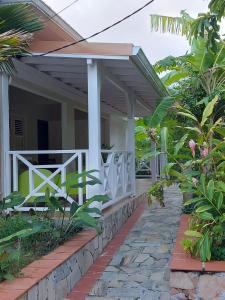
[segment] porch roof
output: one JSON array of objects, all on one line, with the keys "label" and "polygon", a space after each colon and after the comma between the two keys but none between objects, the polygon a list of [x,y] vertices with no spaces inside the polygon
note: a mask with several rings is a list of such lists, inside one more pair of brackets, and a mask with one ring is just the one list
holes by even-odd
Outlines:
[{"label": "porch roof", "polygon": [[21,58],[22,62],[35,68],[39,71],[52,77],[75,89],[81,96],[87,96],[88,85],[87,78],[87,59],[93,59],[98,60],[102,70],[102,85],[101,100],[106,106],[123,115],[127,115],[128,110],[126,104],[126,93],[132,92],[136,98],[135,117],[147,115],[153,111],[157,103],[161,97],[166,95],[166,90],[159,78],[154,71],[151,65],[146,57],[140,47],[136,47],[131,44],[89,43],[81,43],[71,47],[66,48],[60,51],[44,55],[43,54],[51,50],[68,44],[68,42],[44,42],[38,41],[33,43],[31,49],[34,54],[30,57],[25,57]]}]

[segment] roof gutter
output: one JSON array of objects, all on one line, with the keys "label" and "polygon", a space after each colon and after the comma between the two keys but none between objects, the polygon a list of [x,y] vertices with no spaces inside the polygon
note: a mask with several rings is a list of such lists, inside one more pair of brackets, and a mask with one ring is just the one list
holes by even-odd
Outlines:
[{"label": "roof gutter", "polygon": [[145,55],[143,51],[140,47],[134,47],[133,50],[133,54],[130,58],[131,60],[141,72],[145,78],[149,81],[154,88],[157,93],[160,97],[163,97],[168,96],[168,92],[166,88],[154,70],[152,66],[149,61]]}]

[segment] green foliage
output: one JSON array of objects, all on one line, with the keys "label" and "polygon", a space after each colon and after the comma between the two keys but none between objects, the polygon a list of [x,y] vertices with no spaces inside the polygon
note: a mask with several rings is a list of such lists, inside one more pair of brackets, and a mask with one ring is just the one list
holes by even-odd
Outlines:
[{"label": "green foliage", "polygon": [[161,124],[163,120],[166,116],[168,112],[168,111],[172,106],[175,100],[175,98],[173,97],[166,97],[160,102],[153,114],[153,115],[147,118],[145,118],[145,121],[149,128],[155,128],[157,127]]},{"label": "green foliage", "polygon": [[187,12],[183,11],[181,11],[181,16],[179,17],[162,16],[158,15],[151,15],[150,18],[151,24],[150,22],[151,30],[158,31],[159,31],[163,33],[167,33],[167,32],[178,35],[177,34],[188,37],[189,38],[193,19]]},{"label": "green foliage", "polygon": [[[49,189],[46,189],[45,196],[34,199],[34,205],[40,202],[45,203],[48,210],[42,213],[29,212],[29,214],[20,213],[16,211],[17,207],[23,204],[25,198],[16,192],[12,193],[1,202],[0,213],[0,281],[6,279],[13,279],[13,277],[19,275],[20,269],[36,258],[49,252],[79,231],[85,227],[93,228],[99,233],[101,233],[101,225],[99,221],[102,211],[92,205],[95,203],[101,203],[108,200],[108,196],[98,195],[86,200],[83,205],[79,205],[74,201],[70,207],[63,206],[61,200],[50,193]],[[93,185],[101,183],[98,178],[93,175],[97,170],[91,170],[80,174],[76,174],[62,185],[68,187],[68,191],[72,188],[82,188],[88,185]],[[86,179],[79,183],[79,178]]]},{"label": "green foliage", "polygon": [[[213,139],[217,128],[224,129],[224,124],[221,118],[214,121],[214,113],[218,104],[219,99],[217,96],[206,105],[199,122],[192,112],[184,108],[180,105],[177,105],[177,113],[183,116],[191,122],[192,127],[184,129],[188,131],[175,146],[174,154],[169,158],[175,162],[171,163],[167,173],[172,176],[175,182],[179,183],[183,192],[192,193],[193,197],[189,200],[184,205],[192,209],[192,222],[190,223],[189,230],[185,233],[187,237],[183,242],[183,246],[186,251],[190,252],[193,256],[200,257],[201,261],[206,261],[211,260],[213,250],[213,245],[220,240],[220,236],[221,232],[218,232],[218,228],[224,226],[225,218],[225,185],[223,181],[225,176],[224,169],[224,156],[222,152],[225,148],[225,140],[221,139]],[[191,134],[196,142],[193,144],[194,152],[189,151],[192,156],[187,159],[183,160],[178,157],[179,152],[186,143],[187,137]],[[221,166],[222,172],[218,172]],[[198,130],[193,130],[194,127]]]},{"label": "green foliage", "polygon": [[1,5],[0,8],[0,71],[2,71],[11,74],[15,71],[13,63],[11,58],[20,55],[28,54],[27,49],[29,42],[31,41],[32,33],[41,29],[42,25],[39,17],[35,13],[31,6],[26,4],[11,4],[9,5]]},{"label": "green foliage", "polygon": [[164,189],[165,187],[169,187],[173,182],[167,179],[162,179],[156,182],[151,185],[147,192],[148,194],[148,204],[151,205],[155,200],[159,202],[162,208],[163,207],[165,206],[164,201]]},{"label": "green foliage", "polygon": [[225,15],[225,5],[223,0],[211,0],[208,7],[209,9],[207,13],[200,13],[196,19],[192,18],[187,12],[181,11],[180,17],[176,17],[157,15],[150,15],[151,25],[151,30],[158,31],[165,33],[169,33],[184,36],[192,43],[193,39],[204,39],[206,42],[206,48],[213,52],[218,52],[218,42],[222,40],[220,33],[220,24],[222,19]]},{"label": "green foliage", "polygon": [[[155,127],[158,133],[162,127],[168,126],[168,136],[166,150],[169,162],[164,171],[165,181],[177,183],[183,192],[193,196],[185,202],[184,212],[191,213],[192,217],[186,234],[187,238],[182,243],[185,250],[203,261],[225,257],[223,249],[225,242],[224,234],[225,230],[225,186],[224,182],[225,174],[225,124],[224,119],[225,103],[225,43],[220,31],[220,23],[225,14],[225,2],[221,0],[211,0],[209,4],[209,12],[200,15],[195,19],[189,16],[186,12],[182,12],[180,17],[158,16],[151,16],[151,26],[152,30],[187,36],[191,49],[187,54],[177,57],[168,56],[155,64],[155,69],[158,73],[167,72],[161,79],[167,87],[170,95],[174,102],[171,108],[165,107],[166,98],[161,105],[157,107],[155,115],[147,119],[145,131],[150,131],[148,127]],[[150,197],[157,197],[163,203],[163,187],[165,183],[160,182],[153,185],[150,189]],[[157,143],[158,151],[161,143],[158,138]]]}]

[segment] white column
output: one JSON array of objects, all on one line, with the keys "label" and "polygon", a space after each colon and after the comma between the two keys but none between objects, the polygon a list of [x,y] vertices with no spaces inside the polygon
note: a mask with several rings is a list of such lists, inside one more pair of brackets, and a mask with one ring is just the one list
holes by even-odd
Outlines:
[{"label": "white column", "polygon": [[[100,100],[101,86],[100,69],[97,61],[89,59],[87,60],[88,76],[88,125],[89,147],[88,170],[97,170],[100,171],[93,174],[100,179],[101,163],[101,119]],[[97,185],[93,186],[89,186],[87,193],[88,198],[98,194],[102,194],[102,189],[101,185]],[[96,207],[100,208],[100,204],[96,203]]]},{"label": "white column", "polygon": [[74,110],[72,106],[67,104],[68,103],[62,103],[62,112],[61,116],[62,130],[62,149],[65,150],[71,150],[75,149],[75,125],[74,114]]},{"label": "white column", "polygon": [[[157,157],[158,156],[154,155],[150,162],[151,176],[153,183],[157,181]],[[152,141],[151,144],[151,151],[152,153],[156,153],[156,143]]]},{"label": "white column", "polygon": [[0,164],[1,170],[0,174],[1,186],[0,195],[1,193],[3,197],[6,197],[11,191],[11,187],[10,172],[11,174],[9,153],[10,147],[10,142],[9,119],[9,79],[7,75],[3,73],[0,73],[0,144]]},{"label": "white column", "polygon": [[168,162],[167,151],[167,141],[168,131],[167,127],[163,127],[161,130],[160,134],[161,146],[160,163],[160,176],[161,178],[165,178],[166,176],[165,172],[165,168]]},{"label": "white column", "polygon": [[136,176],[135,157],[135,99],[133,95],[132,94],[128,94],[127,96],[128,110],[128,115],[127,134],[127,150],[133,153],[132,162],[132,167],[131,165],[132,171],[131,176],[132,188],[132,192],[134,196],[136,192]]}]

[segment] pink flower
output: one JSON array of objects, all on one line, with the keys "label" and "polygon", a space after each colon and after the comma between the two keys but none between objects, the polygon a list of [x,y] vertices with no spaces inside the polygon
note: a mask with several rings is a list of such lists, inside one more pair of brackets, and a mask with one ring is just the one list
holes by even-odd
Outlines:
[{"label": "pink flower", "polygon": [[189,142],[189,146],[191,150],[193,157],[195,157],[195,152],[196,144],[194,140],[190,140]]},{"label": "pink flower", "polygon": [[203,146],[201,149],[201,157],[204,158],[208,156],[209,152],[209,148],[208,148],[206,143],[204,141]]}]

